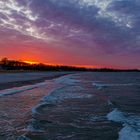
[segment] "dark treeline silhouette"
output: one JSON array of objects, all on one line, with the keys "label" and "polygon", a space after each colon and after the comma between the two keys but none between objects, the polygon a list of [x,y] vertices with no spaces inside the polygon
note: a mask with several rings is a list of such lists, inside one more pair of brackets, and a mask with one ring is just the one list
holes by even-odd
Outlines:
[{"label": "dark treeline silhouette", "polygon": [[77,67],[71,66],[65,66],[55,65],[57,66],[42,64],[43,63],[32,64],[21,61],[13,60],[9,60],[6,58],[2,58],[0,62],[1,69],[4,70],[21,70],[25,71],[23,70],[43,71],[86,71],[89,69]]},{"label": "dark treeline silhouette", "polygon": [[125,70],[127,69],[123,70],[119,69],[101,68],[87,68],[81,67],[69,66],[55,65],[57,66],[42,64],[43,63],[32,64],[21,61],[14,60],[10,60],[6,58],[2,58],[0,62],[0,69],[3,70],[14,70],[27,71],[25,70],[34,71],[86,71],[103,72],[118,72],[125,71],[132,72],[136,71],[134,72],[139,72],[140,70],[136,69],[131,69]]},{"label": "dark treeline silhouette", "polygon": [[138,69],[120,69],[106,68],[98,68],[96,69],[92,69],[92,71],[99,72],[140,72],[140,70]]}]

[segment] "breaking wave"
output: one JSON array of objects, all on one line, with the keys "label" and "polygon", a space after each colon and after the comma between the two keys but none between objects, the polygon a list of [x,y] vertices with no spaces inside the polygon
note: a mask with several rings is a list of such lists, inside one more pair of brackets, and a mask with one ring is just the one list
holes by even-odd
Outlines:
[{"label": "breaking wave", "polygon": [[108,120],[120,123],[122,123],[123,127],[120,131],[119,134],[119,140],[140,140],[140,116],[132,115],[128,113],[121,112],[120,110],[116,109],[115,109],[107,115]]}]

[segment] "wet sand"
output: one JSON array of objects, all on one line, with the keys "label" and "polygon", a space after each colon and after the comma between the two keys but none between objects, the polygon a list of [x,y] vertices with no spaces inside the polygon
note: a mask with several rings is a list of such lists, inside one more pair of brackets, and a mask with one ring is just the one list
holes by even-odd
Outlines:
[{"label": "wet sand", "polygon": [[40,72],[36,73],[38,72],[30,73],[25,73],[21,72],[23,73],[0,73],[0,90],[8,89],[9,88],[18,87],[22,86],[29,85],[42,82],[45,80],[49,80],[55,78],[68,74],[73,73],[71,72]]}]

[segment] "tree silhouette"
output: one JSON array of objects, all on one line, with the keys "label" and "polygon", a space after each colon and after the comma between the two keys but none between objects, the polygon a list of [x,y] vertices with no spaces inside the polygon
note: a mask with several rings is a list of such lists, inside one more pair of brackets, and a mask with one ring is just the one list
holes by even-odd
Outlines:
[{"label": "tree silhouette", "polygon": [[24,70],[40,71],[93,71],[97,72],[95,71],[100,72],[113,72],[128,71],[140,71],[140,70],[135,69],[127,70],[114,69],[106,68],[95,69],[89,68],[80,67],[68,66],[64,66],[56,65],[56,66],[41,64],[43,63],[35,64],[31,64],[21,61],[13,60],[9,60],[9,59],[5,57],[6,58],[2,58],[0,62],[0,65],[3,70],[22,70],[26,71]]}]

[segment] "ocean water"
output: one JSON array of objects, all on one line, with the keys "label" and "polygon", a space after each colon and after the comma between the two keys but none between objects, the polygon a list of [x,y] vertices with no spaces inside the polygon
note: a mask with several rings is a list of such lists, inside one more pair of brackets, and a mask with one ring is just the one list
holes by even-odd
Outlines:
[{"label": "ocean water", "polygon": [[41,100],[32,110],[32,117],[28,123],[28,126],[24,129],[25,133],[17,137],[18,140],[140,140],[140,73],[128,72],[115,73],[111,72],[105,73],[94,73],[88,72],[90,73],[81,73],[73,74],[61,77],[51,81],[51,82],[57,86],[48,94],[48,92]]}]

